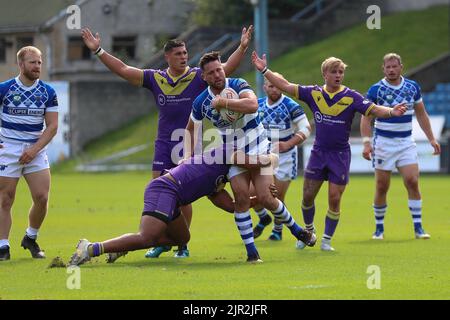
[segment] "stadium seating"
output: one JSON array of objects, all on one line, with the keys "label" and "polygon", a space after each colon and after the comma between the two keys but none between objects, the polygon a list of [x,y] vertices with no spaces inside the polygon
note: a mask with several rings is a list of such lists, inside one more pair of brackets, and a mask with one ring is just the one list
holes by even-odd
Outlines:
[{"label": "stadium seating", "polygon": [[438,83],[436,86],[434,91],[427,93],[423,93],[423,100],[425,104],[427,112],[431,115],[444,115],[446,119],[445,126],[446,130],[450,128],[450,83]]}]

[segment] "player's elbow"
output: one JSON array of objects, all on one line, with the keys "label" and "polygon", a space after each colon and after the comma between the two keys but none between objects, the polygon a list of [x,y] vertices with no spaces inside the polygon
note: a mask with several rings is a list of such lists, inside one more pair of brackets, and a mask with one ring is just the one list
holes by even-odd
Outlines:
[{"label": "player's elbow", "polygon": [[57,134],[58,128],[58,123],[56,122],[57,123],[52,123],[52,124],[47,126],[47,130],[50,132],[51,136],[55,136]]}]

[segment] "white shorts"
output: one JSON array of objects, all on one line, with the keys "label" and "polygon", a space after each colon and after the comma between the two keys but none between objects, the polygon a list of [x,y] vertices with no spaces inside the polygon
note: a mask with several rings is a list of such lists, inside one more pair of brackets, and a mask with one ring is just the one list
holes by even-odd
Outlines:
[{"label": "white shorts", "polygon": [[294,180],[297,176],[297,163],[298,155],[297,146],[291,150],[279,154],[279,166],[275,170],[274,175],[277,180],[282,181],[289,181]]},{"label": "white shorts", "polygon": [[373,144],[374,153],[372,163],[374,168],[387,171],[391,171],[397,168],[406,166],[412,164],[418,164],[418,158],[416,144],[411,136],[404,138],[390,138],[374,135]]},{"label": "white shorts", "polygon": [[[267,138],[263,137],[262,141],[261,141],[257,144],[251,146],[250,150],[246,153],[249,155],[261,155],[268,154],[268,149],[269,151],[270,144]],[[248,170],[242,167],[236,166],[238,165],[234,165],[230,167],[228,175],[228,180],[244,172],[248,171]],[[262,168],[261,174],[263,174],[267,171],[269,171],[268,168],[264,170],[266,168]]]},{"label": "white shorts", "polygon": [[23,175],[43,170],[49,168],[49,164],[47,155],[45,151],[46,149],[41,150],[31,162],[25,165],[19,164],[18,160],[21,156],[24,150],[28,148],[33,145],[33,143],[16,141],[10,141],[12,140],[5,141],[0,138],[0,144],[2,144],[4,148],[0,148],[0,176],[2,177],[19,178]]}]

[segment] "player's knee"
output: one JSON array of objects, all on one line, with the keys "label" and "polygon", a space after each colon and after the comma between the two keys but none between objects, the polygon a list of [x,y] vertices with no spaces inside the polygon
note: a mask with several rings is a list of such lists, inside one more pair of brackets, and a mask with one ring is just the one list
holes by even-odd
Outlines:
[{"label": "player's knee", "polygon": [[273,196],[269,194],[265,194],[265,195],[258,196],[259,204],[265,208],[266,208],[273,211],[274,210],[276,210],[278,206],[278,202]]},{"label": "player's knee", "polygon": [[407,188],[413,190],[419,189],[418,188],[418,177],[414,176],[409,177],[405,178],[404,182]]},{"label": "player's knee", "polygon": [[139,233],[141,245],[145,247],[150,247],[155,246],[158,240],[158,238],[155,234],[149,233]]},{"label": "player's knee", "polygon": [[378,194],[385,194],[387,193],[389,188],[389,184],[388,184],[384,182],[377,182],[376,186],[376,190]]},{"label": "player's knee", "polygon": [[335,192],[329,194],[329,201],[330,209],[339,207],[339,206],[341,199],[341,193]]},{"label": "player's knee", "polygon": [[15,198],[15,196],[14,192],[3,192],[0,196],[0,206],[3,210],[7,210],[11,209],[12,206]]},{"label": "player's knee", "polygon": [[250,206],[250,200],[248,194],[247,194],[244,192],[240,193],[237,193],[235,196],[235,207],[237,211],[243,210],[247,210]]},{"label": "player's knee", "polygon": [[40,193],[33,195],[33,201],[35,205],[44,206],[46,206],[48,202],[48,193]]}]

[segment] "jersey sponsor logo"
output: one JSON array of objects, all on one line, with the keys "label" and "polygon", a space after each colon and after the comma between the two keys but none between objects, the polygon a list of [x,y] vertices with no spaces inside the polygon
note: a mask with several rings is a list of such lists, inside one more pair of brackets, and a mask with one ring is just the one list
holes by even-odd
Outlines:
[{"label": "jersey sponsor logo", "polygon": [[295,110],[292,114],[293,118],[297,118],[295,117],[299,116],[303,114],[303,111],[299,109]]},{"label": "jersey sponsor logo", "polygon": [[0,171],[4,171],[8,166],[9,165],[0,165]]},{"label": "jersey sponsor logo", "polygon": [[323,119],[323,117],[321,113],[317,111],[314,114],[315,121],[319,123],[321,123]]},{"label": "jersey sponsor logo", "polygon": [[166,98],[163,94],[159,94],[158,97],[158,101],[159,105],[161,105],[162,106],[166,104]]},{"label": "jersey sponsor logo", "polygon": [[45,114],[45,110],[43,109],[29,108],[31,109],[25,108],[19,108],[7,107],[3,110],[5,110],[5,113],[12,115],[24,115],[41,116]]},{"label": "jersey sponsor logo", "polygon": [[240,84],[239,87],[240,90],[247,89],[251,89],[250,85],[246,82],[244,82]]}]

